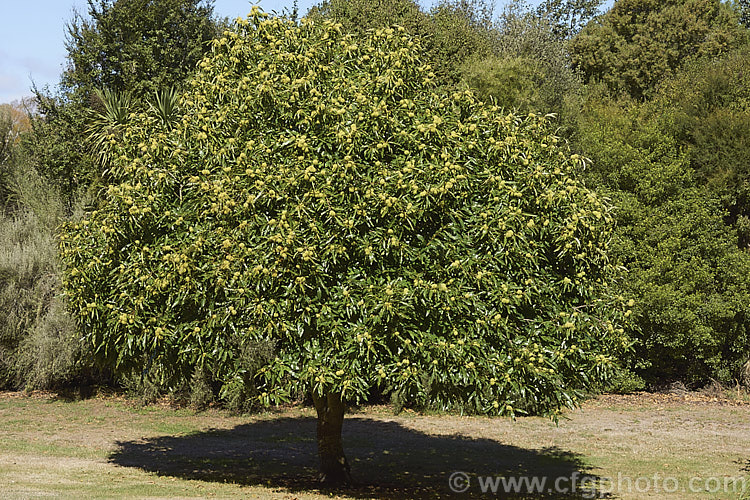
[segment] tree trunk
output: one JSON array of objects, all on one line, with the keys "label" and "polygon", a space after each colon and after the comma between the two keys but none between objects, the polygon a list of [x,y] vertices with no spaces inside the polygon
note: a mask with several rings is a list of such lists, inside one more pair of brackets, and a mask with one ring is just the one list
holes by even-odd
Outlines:
[{"label": "tree trunk", "polygon": [[345,406],[339,394],[330,394],[319,396],[314,394],[313,399],[316,409],[318,418],[317,423],[317,438],[321,472],[320,478],[321,482],[331,485],[343,485],[351,483],[350,468],[343,451],[342,440],[342,427],[345,410]]}]

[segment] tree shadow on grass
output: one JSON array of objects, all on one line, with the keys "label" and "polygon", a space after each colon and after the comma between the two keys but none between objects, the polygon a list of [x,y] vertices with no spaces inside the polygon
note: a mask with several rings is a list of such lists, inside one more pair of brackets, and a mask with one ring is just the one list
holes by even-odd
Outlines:
[{"label": "tree shadow on grass", "polygon": [[[460,471],[469,475],[469,488],[459,497],[544,498],[576,499],[607,497],[599,488],[602,479],[590,473],[579,455],[553,447],[537,450],[530,450],[504,444],[488,439],[475,439],[459,435],[430,435],[404,426],[397,422],[350,416],[344,423],[344,444],[356,485],[335,492],[358,498],[453,498],[460,496],[448,487],[451,473]],[[294,492],[324,491],[316,481],[317,472],[316,421],[312,416],[263,420],[226,430],[211,430],[183,436],[161,436],[117,443],[118,447],[109,458],[112,463],[185,479],[262,486]],[[497,493],[482,495],[478,478],[486,476],[512,478],[546,478],[542,491],[522,483],[519,491],[507,491],[500,482]],[[582,485],[583,477],[589,480],[588,488]]]}]

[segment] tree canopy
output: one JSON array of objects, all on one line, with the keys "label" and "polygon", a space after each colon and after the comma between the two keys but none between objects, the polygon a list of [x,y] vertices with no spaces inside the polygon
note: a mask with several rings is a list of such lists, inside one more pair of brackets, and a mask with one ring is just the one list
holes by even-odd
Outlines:
[{"label": "tree canopy", "polygon": [[77,14],[67,26],[68,35],[66,42],[68,65],[62,76],[63,87],[73,90],[80,89],[87,95],[96,88],[132,92],[139,97],[179,84],[191,73],[208,48],[208,43],[216,34],[216,26],[211,18],[213,11],[212,0],[88,0],[88,16]]},{"label": "tree canopy", "polygon": [[[180,102],[185,113],[172,129],[146,111],[131,118],[116,149],[103,207],[67,229],[61,240],[68,292],[83,331],[100,358],[120,372],[143,371],[167,381],[183,380],[198,368],[212,375],[225,395],[256,382],[258,400],[268,404],[305,392],[313,395],[321,415],[343,401],[362,401],[374,387],[403,400],[496,414],[549,413],[574,404],[582,392],[605,380],[614,368],[616,356],[629,345],[624,329],[630,314],[626,299],[608,295],[615,270],[606,255],[613,222],[607,205],[575,177],[583,160],[559,142],[543,116],[518,117],[477,101],[471,91],[441,92],[417,42],[401,28],[378,29],[359,39],[344,33],[339,24],[269,18],[258,10],[215,41]],[[261,368],[248,366],[244,354],[265,345],[270,351]]]},{"label": "tree canopy", "polygon": [[423,11],[415,0],[325,0],[310,10],[308,17],[312,19],[328,19],[342,24],[342,28],[347,32],[366,36],[366,32],[371,29],[385,28],[395,25],[401,26],[411,35],[421,39],[424,62],[430,64],[437,76],[438,84],[451,85],[461,80],[461,65],[474,57],[485,57],[493,53],[495,40],[493,31],[491,4],[481,0],[443,0],[437,3],[428,11]]},{"label": "tree canopy", "polygon": [[576,35],[598,14],[603,1],[601,0],[545,0],[539,4],[536,10],[536,14],[541,18],[546,20],[552,24],[552,31],[559,39],[564,40],[570,39]]},{"label": "tree canopy", "polygon": [[747,30],[740,26],[737,10],[719,0],[618,0],[610,10],[587,25],[572,41],[573,65],[582,71],[587,82],[601,81],[613,92],[624,92],[637,99],[650,96],[657,83],[671,74],[689,59],[719,56],[747,41]]},{"label": "tree canopy", "polygon": [[37,170],[56,185],[69,201],[80,191],[97,183],[101,172],[95,159],[101,152],[91,153],[90,135],[92,117],[106,110],[108,104],[98,97],[98,92],[106,91],[115,96],[127,96],[132,103],[144,106],[159,92],[180,87],[184,79],[194,72],[197,63],[209,49],[209,42],[217,33],[217,24],[212,18],[212,2],[195,0],[89,0],[87,15],[77,14],[67,25],[67,64],[57,91],[34,88],[36,109],[32,122],[33,133],[25,136],[23,150]]},{"label": "tree canopy", "polygon": [[748,346],[750,286],[750,255],[746,252],[750,235],[747,170],[750,148],[748,117],[750,94],[741,76],[748,66],[748,49],[742,49],[720,57],[692,61],[661,82],[650,100],[644,102],[627,99],[614,100],[591,93],[576,123],[578,147],[589,155],[593,162],[586,172],[587,180],[609,196],[617,207],[618,221],[611,256],[627,268],[627,279],[620,282],[622,293],[639,298],[634,311],[639,328],[635,362],[650,383],[679,380],[698,385],[712,378],[727,383],[737,378],[750,353]]}]

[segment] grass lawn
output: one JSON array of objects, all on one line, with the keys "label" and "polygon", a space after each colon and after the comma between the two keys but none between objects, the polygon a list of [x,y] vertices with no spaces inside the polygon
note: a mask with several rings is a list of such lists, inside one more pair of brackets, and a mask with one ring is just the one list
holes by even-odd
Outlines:
[{"label": "grass lawn", "polygon": [[[350,414],[345,422],[344,439],[356,486],[342,491],[321,491],[314,481],[317,467],[314,411],[299,407],[241,417],[214,410],[199,412],[162,405],[138,407],[122,397],[104,396],[72,401],[50,394],[0,393],[0,498],[56,497],[61,498],[260,498],[310,499],[315,498],[442,498],[507,497],[513,480],[521,481],[519,498],[648,498],[699,499],[750,498],[750,478],[743,492],[741,479],[750,475],[750,404],[693,394],[663,395],[602,396],[567,414],[557,425],[546,419],[533,417],[511,420],[447,415],[394,414],[388,407],[366,407]],[[467,476],[453,476],[454,488],[469,484],[465,493],[454,493],[449,487],[449,479],[455,471]]]}]

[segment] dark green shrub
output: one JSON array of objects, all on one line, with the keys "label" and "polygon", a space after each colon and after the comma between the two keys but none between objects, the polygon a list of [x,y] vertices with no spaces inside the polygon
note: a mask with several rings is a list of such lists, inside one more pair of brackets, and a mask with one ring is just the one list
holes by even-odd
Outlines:
[{"label": "dark green shrub", "polygon": [[750,255],[736,247],[737,232],[726,223],[720,200],[712,188],[697,180],[697,173],[691,164],[692,150],[669,131],[673,109],[661,102],[643,104],[593,100],[579,117],[577,143],[593,160],[587,171],[589,181],[607,191],[616,207],[617,228],[611,255],[628,269],[627,277],[618,282],[623,294],[637,298],[633,314],[641,332],[636,347],[635,371],[651,384],[680,380],[698,385],[706,383],[711,378],[730,383],[737,376],[742,365],[750,356],[748,306],[750,302]]},{"label": "dark green shrub", "polygon": [[745,81],[750,58],[750,49],[746,47],[721,58],[699,60],[687,66],[674,77],[663,82],[654,98],[654,106],[661,110],[660,126],[662,133],[676,138],[687,152],[687,160],[694,173],[697,184],[706,185],[715,199],[719,201],[721,208],[727,211],[726,221],[738,231],[738,245],[745,250],[750,242],[750,234],[747,222],[750,215],[750,89]]},{"label": "dark green shrub", "polygon": [[190,75],[209,47],[209,43],[218,33],[216,23],[212,20],[213,10],[212,1],[196,0],[99,0],[88,3],[86,15],[78,14],[67,24],[66,50],[68,63],[62,77],[62,86],[73,100],[81,104],[97,89],[107,89],[119,92],[131,92],[136,98],[143,98],[163,89],[178,85]]},{"label": "dark green shrub", "polygon": [[26,163],[37,172],[47,179],[53,189],[59,192],[66,205],[72,205],[79,192],[96,184],[100,176],[100,172],[94,160],[89,153],[89,149],[86,140],[86,123],[89,112],[87,106],[80,103],[70,102],[64,98],[51,96],[38,91],[36,95],[36,104],[38,111],[31,119],[32,131],[22,137],[21,148]]},{"label": "dark green shrub", "polygon": [[670,76],[685,63],[696,58],[711,58],[719,56],[748,42],[748,31],[739,24],[738,13],[730,5],[719,0],[618,0],[609,11],[589,23],[572,41],[571,46],[574,66],[582,72],[586,82],[602,82],[615,94],[624,93],[637,99],[650,97],[657,86],[663,79]]}]

